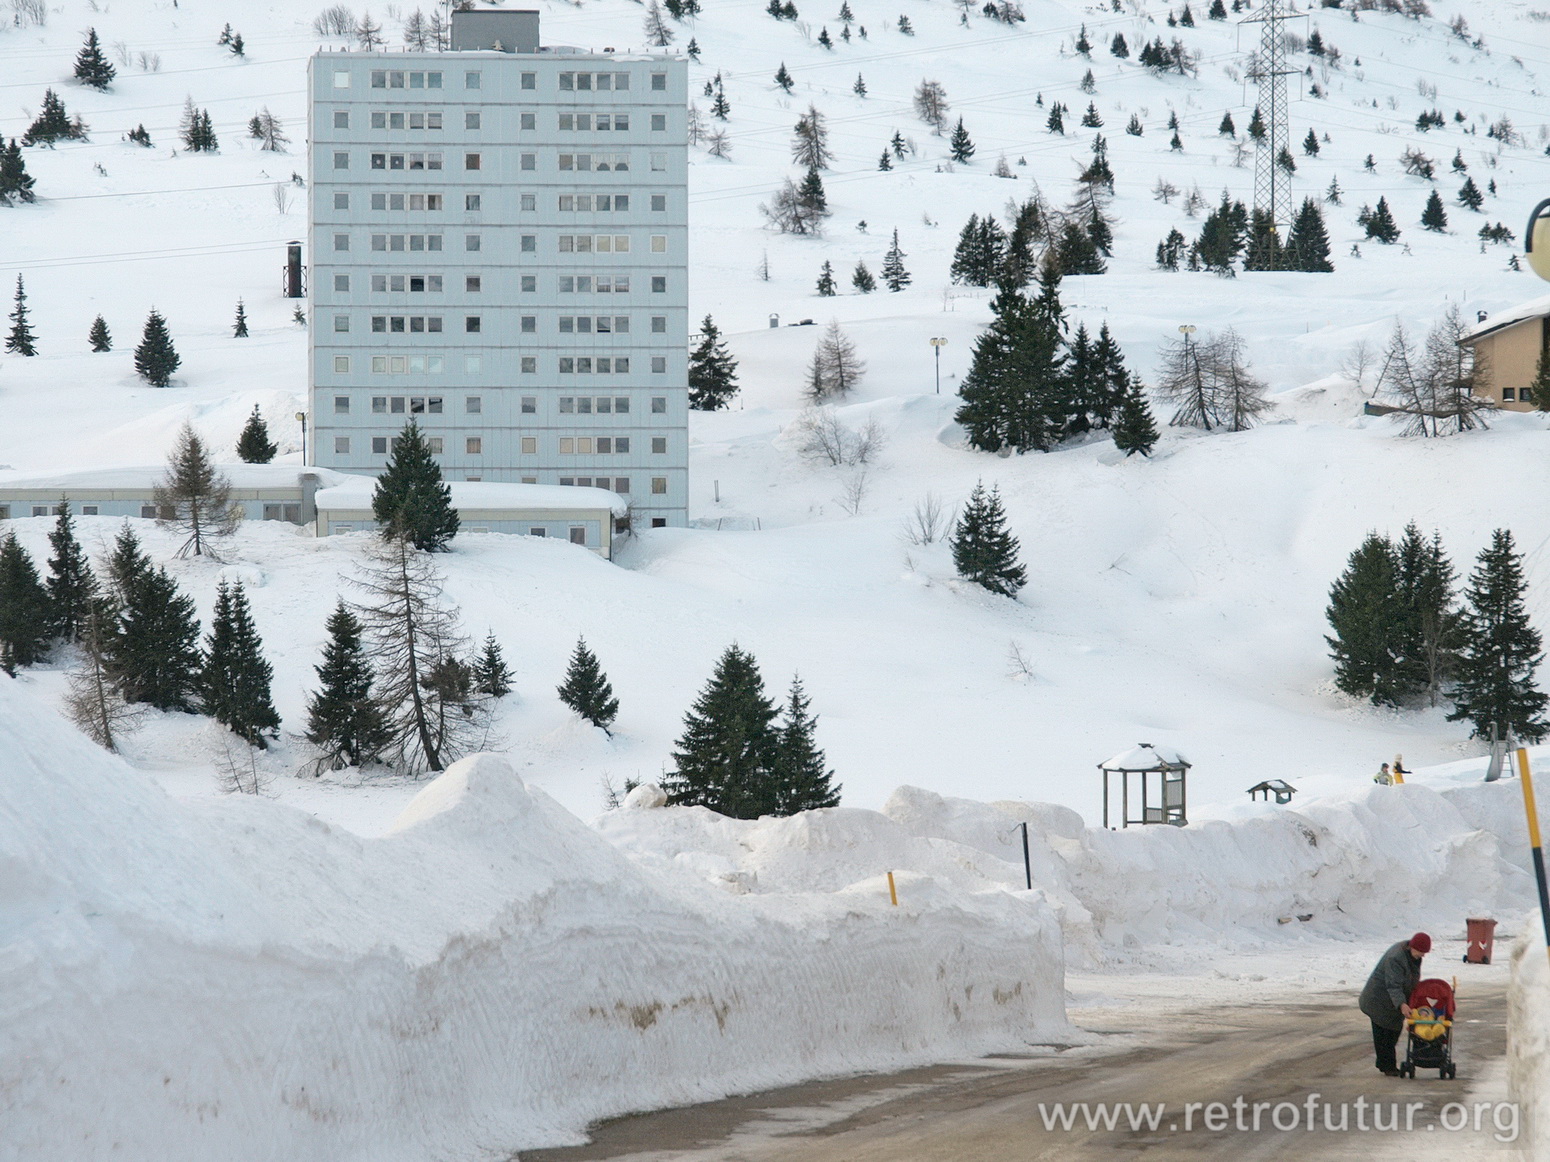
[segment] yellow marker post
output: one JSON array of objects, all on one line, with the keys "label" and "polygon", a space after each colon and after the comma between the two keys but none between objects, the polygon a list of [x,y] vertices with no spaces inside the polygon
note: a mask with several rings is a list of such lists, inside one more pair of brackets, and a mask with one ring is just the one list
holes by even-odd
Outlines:
[{"label": "yellow marker post", "polygon": [[1542,846],[1541,836],[1527,750],[1520,747],[1517,751],[1517,760],[1523,792],[1529,837],[1545,936],[1547,955],[1550,955],[1550,890],[1547,890],[1546,870]]},{"label": "yellow marker post", "polygon": [[890,896],[891,904],[898,907],[898,899],[893,871],[887,873],[887,880]]}]

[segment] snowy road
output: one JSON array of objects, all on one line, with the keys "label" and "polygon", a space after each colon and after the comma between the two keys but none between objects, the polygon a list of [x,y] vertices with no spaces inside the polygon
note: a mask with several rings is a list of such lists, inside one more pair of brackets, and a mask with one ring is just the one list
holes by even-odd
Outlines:
[{"label": "snowy road", "polygon": [[[1031,1162],[1144,1157],[1151,1159],[1406,1159],[1514,1157],[1516,1148],[1495,1139],[1512,1136],[1502,1080],[1506,1014],[1505,989],[1499,979],[1471,986],[1457,1035],[1458,1081],[1386,1079],[1372,1070],[1369,1027],[1354,1009],[1350,991],[1311,994],[1297,1003],[1151,1009],[1150,1030],[1112,1017],[1083,1023],[1111,1043],[1098,1047],[1073,1047],[1046,1056],[953,1063],[894,1075],[823,1082],[683,1109],[621,1119],[595,1128],[590,1146],[521,1152],[512,1162]],[[1044,1128],[1054,1103],[1118,1103],[1121,1129],[1090,1131],[1080,1110],[1071,1130]],[[1132,1131],[1122,1103],[1167,1103],[1155,1130]],[[1309,1108],[1318,1127],[1308,1130]],[[1452,1130],[1462,1116],[1468,1128]]]}]

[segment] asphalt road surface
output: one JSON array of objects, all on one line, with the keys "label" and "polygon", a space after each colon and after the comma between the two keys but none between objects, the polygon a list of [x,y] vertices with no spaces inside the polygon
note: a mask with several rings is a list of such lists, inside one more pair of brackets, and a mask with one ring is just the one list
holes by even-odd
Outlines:
[{"label": "asphalt road surface", "polygon": [[[586,1147],[521,1151],[511,1162],[1079,1162],[1101,1159],[1363,1159],[1512,1159],[1519,1146],[1497,1140],[1512,1136],[1514,1120],[1502,1085],[1507,1007],[1502,983],[1481,981],[1462,995],[1454,1042],[1458,1079],[1442,1082],[1434,1070],[1413,1080],[1382,1077],[1372,1065],[1370,1027],[1354,1007],[1353,992],[1314,994],[1293,1002],[1150,1011],[1150,1028],[1087,1021],[1109,1044],[946,1064],[901,1073],[818,1082],[698,1106],[616,1119],[593,1127]],[[1098,1102],[1119,1106],[1117,1127],[1106,1128]],[[1167,1103],[1152,1129],[1139,1103]],[[1076,1107],[1069,1130],[1061,1126],[1055,1103]],[[1142,1117],[1139,1129],[1130,1126],[1131,1111]],[[1101,1119],[1089,1129],[1090,1111]]]}]

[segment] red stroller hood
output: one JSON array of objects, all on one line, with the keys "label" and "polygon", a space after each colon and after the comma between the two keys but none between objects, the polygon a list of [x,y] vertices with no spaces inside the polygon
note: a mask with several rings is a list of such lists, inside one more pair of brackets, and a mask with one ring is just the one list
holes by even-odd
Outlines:
[{"label": "red stroller hood", "polygon": [[1440,979],[1424,979],[1419,982],[1410,995],[1408,1002],[1412,1008],[1426,1007],[1431,1009],[1436,1016],[1445,1019],[1450,1019],[1454,1016],[1455,1004],[1453,990],[1449,983]]}]

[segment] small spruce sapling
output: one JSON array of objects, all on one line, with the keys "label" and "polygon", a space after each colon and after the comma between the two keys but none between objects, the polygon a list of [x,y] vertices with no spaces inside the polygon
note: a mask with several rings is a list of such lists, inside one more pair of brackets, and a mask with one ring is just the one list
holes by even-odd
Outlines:
[{"label": "small spruce sapling", "polygon": [[558,690],[560,700],[575,713],[610,734],[619,708],[619,703],[595,655],[583,640],[579,638],[569,663],[564,681]]}]

